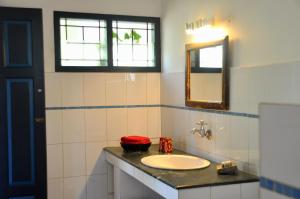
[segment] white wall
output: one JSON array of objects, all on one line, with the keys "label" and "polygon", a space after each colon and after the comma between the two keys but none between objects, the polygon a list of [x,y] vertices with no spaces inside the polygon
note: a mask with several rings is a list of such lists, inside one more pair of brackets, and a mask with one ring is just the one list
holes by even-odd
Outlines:
[{"label": "white wall", "polygon": [[[185,34],[185,23],[194,21],[202,17],[215,17],[217,22],[228,28],[230,43],[230,91],[230,111],[249,114],[258,114],[258,103],[263,102],[287,102],[300,103],[300,95],[298,91],[300,75],[300,39],[299,35],[300,26],[297,22],[300,16],[300,2],[296,0],[256,0],[252,1],[232,0],[213,0],[209,1],[199,0],[190,0],[186,1],[176,0],[163,0],[162,31],[163,72],[161,76],[161,100],[162,104],[184,107],[184,93],[185,44],[192,42],[196,39]],[[232,159],[238,162],[241,168],[254,173],[258,173],[259,157],[258,119],[241,116],[219,114],[170,108],[162,108],[162,130],[163,134],[172,136],[176,143],[177,147],[202,155],[219,160],[226,159]],[[206,120],[210,125],[214,136],[211,142],[198,137],[192,136],[189,132],[191,128],[195,127],[194,123],[202,119]]]},{"label": "white wall", "polygon": [[[160,107],[151,108],[143,107],[144,108],[94,109],[79,108],[81,109],[46,110],[47,128],[47,137],[48,187],[49,199],[107,199],[113,197],[111,183],[111,173],[101,154],[103,146],[119,145],[119,138],[124,135],[133,134],[140,134],[150,136],[155,143],[160,135]],[[141,73],[137,74],[121,73],[55,73],[54,54],[53,11],[73,11],[93,13],[149,16],[160,17],[161,13],[161,0],[42,0],[30,0],[26,1],[14,0],[0,0],[0,6],[43,8],[44,53],[46,92],[46,107],[74,107],[99,106],[130,105],[143,105],[160,104],[160,73]]]},{"label": "white wall", "polygon": [[300,16],[300,2],[296,0],[289,0],[285,1],[275,0],[255,0],[251,1],[235,0],[213,0],[209,1],[201,0],[190,0],[186,1],[178,0],[164,0],[163,17],[163,44],[164,72],[180,72],[184,71],[184,49],[185,43],[192,41],[192,37],[185,35],[185,22],[192,22],[202,17],[209,17],[214,16],[217,21],[223,21],[229,32],[231,53],[232,67],[237,67],[267,65],[273,63],[293,61],[299,59],[300,46],[297,45],[300,41],[299,35],[300,31],[298,20]]}]

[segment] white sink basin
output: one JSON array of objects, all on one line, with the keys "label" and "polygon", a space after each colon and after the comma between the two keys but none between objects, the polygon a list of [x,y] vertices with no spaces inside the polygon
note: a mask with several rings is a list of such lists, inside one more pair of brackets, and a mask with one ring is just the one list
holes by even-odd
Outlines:
[{"label": "white sink basin", "polygon": [[199,158],[194,156],[184,155],[154,155],[146,157],[145,157],[141,159],[142,164],[154,168],[172,170],[189,170],[205,168],[209,166],[210,162],[207,160]]}]

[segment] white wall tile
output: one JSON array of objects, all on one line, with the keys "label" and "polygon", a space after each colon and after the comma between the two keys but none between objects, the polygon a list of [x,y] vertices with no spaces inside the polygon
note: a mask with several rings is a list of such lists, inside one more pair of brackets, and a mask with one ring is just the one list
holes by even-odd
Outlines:
[{"label": "white wall tile", "polygon": [[157,107],[152,107],[154,108],[147,108],[147,128],[148,136],[151,138],[159,138],[161,135],[161,108]]},{"label": "white wall tile", "polygon": [[86,173],[87,175],[102,174],[107,173],[107,164],[105,158],[105,156],[102,150],[106,145],[106,142],[98,142],[100,143],[94,142],[96,143],[86,143]]},{"label": "white wall tile", "polygon": [[63,141],[64,143],[83,142],[85,141],[85,119],[84,110],[63,110]]},{"label": "white wall tile", "polygon": [[124,73],[108,73],[110,74],[106,74],[106,105],[122,105],[126,104],[126,74]]},{"label": "white wall tile", "polygon": [[230,155],[230,132],[229,125],[230,117],[226,115],[216,115],[215,118],[215,127],[213,131],[213,134],[215,138],[215,146],[216,148],[215,153],[224,157],[227,157],[227,159]]},{"label": "white wall tile", "polygon": [[147,77],[146,73],[128,73],[127,76],[126,80],[127,84],[127,90],[126,95],[127,105],[139,105],[146,104],[147,100]]},{"label": "white wall tile", "polygon": [[47,187],[48,185],[48,189],[47,191],[48,195],[48,199],[63,199],[63,179],[61,178],[57,178],[59,179],[49,179],[48,182]]},{"label": "white wall tile", "polygon": [[181,72],[183,73],[165,73],[161,74],[161,102],[162,104],[175,105],[184,105],[185,103],[185,73]]},{"label": "white wall tile", "polygon": [[48,145],[47,148],[47,175],[48,179],[56,178],[60,178],[63,177],[63,152],[62,145],[60,144],[56,145]]},{"label": "white wall tile", "polygon": [[105,141],[107,140],[106,129],[106,109],[87,109],[86,111],[85,109],[86,137],[86,141],[89,142],[98,142]]},{"label": "white wall tile", "polygon": [[160,73],[147,73],[147,104],[160,104]]},{"label": "white wall tile", "polygon": [[249,99],[249,113],[258,114],[258,104],[265,101],[267,97],[266,95],[267,91],[267,88],[265,83],[265,78],[270,75],[270,71],[265,67],[252,67],[249,71],[249,95],[248,93]]},{"label": "white wall tile", "polygon": [[260,199],[291,199],[291,198],[280,194],[275,192],[271,192],[271,191],[265,189],[261,189],[260,194]]},{"label": "white wall tile", "polygon": [[209,140],[205,137],[201,137],[200,135],[196,133],[196,134],[189,133],[188,135],[190,136],[190,142],[188,142],[188,144],[190,143],[195,147],[199,149],[208,153],[214,153],[215,149],[215,142],[214,133],[213,131],[214,127],[213,114],[205,113],[197,111],[190,111],[191,116],[190,117],[189,130],[190,132],[192,128],[197,128],[201,127],[195,123],[200,122],[200,120],[203,120],[207,124],[206,128],[212,130],[213,136],[211,140]]},{"label": "white wall tile", "polygon": [[62,77],[62,102],[63,106],[82,106],[84,105],[83,94],[83,76],[80,74],[76,74],[64,73]]},{"label": "white wall tile", "polygon": [[86,106],[102,106],[106,105],[106,85],[105,87],[106,80],[106,76],[102,74],[93,74],[88,73],[84,74],[84,101]]},{"label": "white wall tile", "polygon": [[46,107],[61,107],[62,105],[62,88],[61,75],[57,73],[45,73],[45,93],[46,103]]},{"label": "white wall tile", "polygon": [[172,110],[174,109],[166,108],[161,108],[161,125],[162,133],[161,131],[162,136],[171,137],[173,136],[174,127],[173,122],[173,117]]},{"label": "white wall tile", "polygon": [[108,175],[93,175],[87,177],[87,199],[106,199],[108,196],[107,176]]},{"label": "white wall tile", "polygon": [[80,177],[64,178],[63,189],[64,187],[64,199],[86,199],[87,194],[86,176],[82,176]]},{"label": "white wall tile", "polygon": [[160,139],[158,138],[152,138],[150,139],[152,143],[153,144],[159,144]]},{"label": "white wall tile", "polygon": [[119,141],[122,136],[127,135],[127,109],[121,108],[118,108],[114,109],[108,109],[107,112],[107,133],[108,141]]},{"label": "white wall tile", "polygon": [[251,164],[251,170],[255,169],[256,170],[256,174],[258,174],[259,170],[259,159],[260,161],[259,154],[259,148],[260,150],[259,143],[259,134],[258,119],[254,118],[249,118],[249,164]]},{"label": "white wall tile", "polygon": [[75,143],[71,144],[64,144],[63,147],[64,173],[64,177],[82,176],[86,174],[86,157],[85,144],[83,143]]},{"label": "white wall tile", "polygon": [[300,127],[299,119],[300,111],[300,105],[268,104],[264,104],[260,106],[260,143],[261,171],[261,175],[282,183],[299,188],[300,180],[300,174],[299,170],[300,166],[300,147],[299,143],[300,137],[299,131]]},{"label": "white wall tile", "polygon": [[178,109],[180,110],[174,110],[172,120],[173,118],[173,137],[174,141],[186,144],[190,144],[187,140],[187,135],[189,135],[191,129],[190,122],[190,112],[188,111],[182,110]]},{"label": "white wall tile", "polygon": [[113,140],[111,141],[107,141],[107,146],[114,147],[120,147],[120,139],[114,141]]},{"label": "white wall tile", "polygon": [[134,135],[147,136],[147,108],[130,108],[127,110],[128,114],[128,118],[127,131],[128,135]]},{"label": "white wall tile", "polygon": [[53,110],[49,111],[50,110],[46,111],[46,130],[47,140],[47,144],[57,144],[62,143],[62,111],[58,110]]},{"label": "white wall tile", "polygon": [[241,191],[240,184],[235,184],[237,185],[233,185],[217,186],[211,187],[211,199],[240,199],[241,197]]},{"label": "white wall tile", "polygon": [[293,88],[293,78],[292,80],[293,72],[293,63],[281,63],[279,64],[274,64],[265,67],[268,72],[269,75],[265,76],[264,81],[264,83],[266,87],[266,97],[264,101],[262,102],[269,102],[284,103],[293,102],[294,91]]},{"label": "white wall tile", "polygon": [[231,116],[230,119],[230,157],[235,160],[242,162],[248,163],[249,157],[248,151],[249,143],[249,138],[248,131],[249,133],[248,124],[248,118],[241,117],[235,116]]}]

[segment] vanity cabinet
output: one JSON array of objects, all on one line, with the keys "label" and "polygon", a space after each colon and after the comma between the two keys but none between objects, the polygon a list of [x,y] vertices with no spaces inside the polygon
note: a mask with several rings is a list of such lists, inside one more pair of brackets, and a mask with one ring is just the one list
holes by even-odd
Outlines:
[{"label": "vanity cabinet", "polygon": [[124,153],[120,147],[110,147],[105,149],[106,160],[113,166],[113,198],[116,199],[178,199],[259,199],[258,177],[252,175],[240,172],[238,176],[217,176],[215,169],[216,164],[212,163],[210,167],[205,169],[194,171],[170,171],[148,168],[141,163],[140,159],[148,155],[153,155],[157,150],[151,151],[145,154],[138,153],[131,155]]}]

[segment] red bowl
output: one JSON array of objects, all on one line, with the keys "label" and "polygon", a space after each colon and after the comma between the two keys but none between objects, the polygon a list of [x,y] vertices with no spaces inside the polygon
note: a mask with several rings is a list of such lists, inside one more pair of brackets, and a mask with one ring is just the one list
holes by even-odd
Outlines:
[{"label": "red bowl", "polygon": [[150,142],[146,144],[134,144],[122,143],[122,142],[120,143],[121,145],[124,150],[124,151],[129,152],[144,151],[142,152],[148,151],[149,147],[151,146],[151,142]]}]

